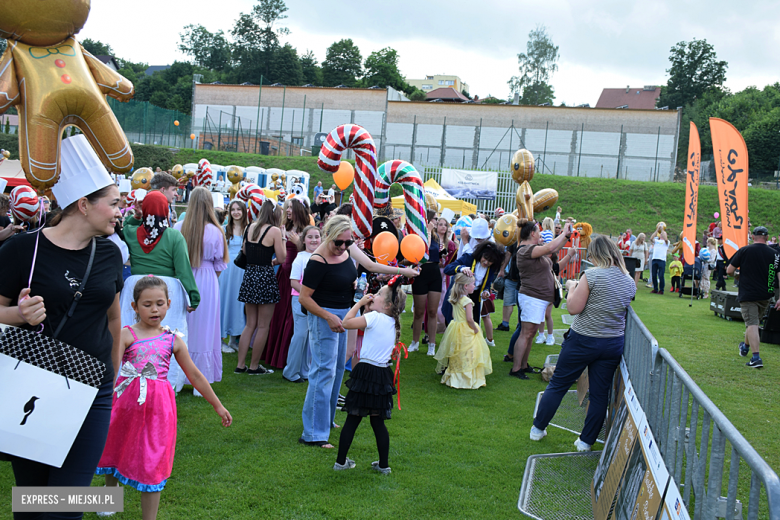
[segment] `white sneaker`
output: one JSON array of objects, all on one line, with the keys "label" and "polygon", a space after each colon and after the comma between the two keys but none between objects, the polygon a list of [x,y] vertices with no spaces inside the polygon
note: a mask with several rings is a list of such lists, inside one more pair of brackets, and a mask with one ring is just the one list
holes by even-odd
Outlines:
[{"label": "white sneaker", "polygon": [[407,350],[407,352],[414,352],[419,350],[419,342],[417,341],[413,341],[410,345]]},{"label": "white sneaker", "polygon": [[649,288],[652,288],[653,287],[651,283],[647,283],[645,286]]},{"label": "white sneaker", "polygon": [[96,512],[96,515],[99,517],[107,517],[115,515],[115,512]]},{"label": "white sneaker", "polygon": [[530,439],[534,441],[538,441],[544,438],[547,434],[546,429],[545,430],[541,430],[537,428],[533,425],[530,432]]},{"label": "white sneaker", "polygon": [[344,470],[352,469],[356,467],[356,463],[352,459],[346,458],[344,464],[342,465],[337,463],[334,463],[333,469],[337,471]]},{"label": "white sneaker", "polygon": [[547,336],[546,345],[550,346],[555,345],[555,338],[553,334],[551,334]]},{"label": "white sneaker", "polygon": [[588,444],[581,441],[579,437],[578,437],[574,444],[578,452],[586,452],[591,451],[591,445]]},{"label": "white sneaker", "polygon": [[486,340],[487,345],[490,347],[495,347],[495,341],[493,340]]},{"label": "white sneaker", "polygon": [[429,356],[434,356],[435,354],[436,349],[436,345],[429,342],[427,354]]},{"label": "white sneaker", "polygon": [[391,473],[391,468],[389,467],[385,468],[381,468],[379,465],[379,461],[375,461],[373,462],[372,463],[372,469],[376,471],[385,475],[387,475]]},{"label": "white sneaker", "polygon": [[546,335],[544,333],[540,333],[537,337],[535,343],[537,344],[541,344],[545,343],[546,339]]}]

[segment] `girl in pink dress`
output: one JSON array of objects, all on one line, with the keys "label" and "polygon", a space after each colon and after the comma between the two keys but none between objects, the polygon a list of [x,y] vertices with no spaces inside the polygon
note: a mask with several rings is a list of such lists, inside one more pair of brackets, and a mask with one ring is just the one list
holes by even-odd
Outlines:
[{"label": "girl in pink dress", "polygon": [[222,419],[223,426],[228,427],[232,422],[232,417],[219,400],[205,377],[194,364],[182,339],[168,329],[161,326],[170,304],[165,281],[150,274],[135,284],[132,305],[139,318],[138,324],[122,328],[119,349],[113,353],[114,366],[122,366],[116,383],[107,441],[96,474],[106,474],[106,486],[117,486],[119,481],[143,492],[141,503],[143,520],[156,519],[161,492],[171,474],[176,442],[177,415],[174,391],[166,379],[172,354],[196,389],[200,391]]}]

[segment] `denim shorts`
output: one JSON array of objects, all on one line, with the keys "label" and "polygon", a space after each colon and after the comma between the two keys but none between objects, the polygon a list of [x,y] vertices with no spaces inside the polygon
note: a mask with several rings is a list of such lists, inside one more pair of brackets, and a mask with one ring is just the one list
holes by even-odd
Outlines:
[{"label": "denim shorts", "polygon": [[517,305],[517,291],[519,286],[519,282],[511,280],[507,277],[505,277],[504,287],[503,302],[503,307],[511,307]]}]

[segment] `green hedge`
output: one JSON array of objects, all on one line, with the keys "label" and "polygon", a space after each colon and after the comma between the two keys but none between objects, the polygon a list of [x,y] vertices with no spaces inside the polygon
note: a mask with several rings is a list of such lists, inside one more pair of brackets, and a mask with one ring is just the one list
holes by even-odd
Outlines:
[{"label": "green hedge", "polygon": [[8,150],[11,154],[9,159],[19,160],[19,154],[18,135],[14,134],[10,134],[0,133],[0,149]]}]

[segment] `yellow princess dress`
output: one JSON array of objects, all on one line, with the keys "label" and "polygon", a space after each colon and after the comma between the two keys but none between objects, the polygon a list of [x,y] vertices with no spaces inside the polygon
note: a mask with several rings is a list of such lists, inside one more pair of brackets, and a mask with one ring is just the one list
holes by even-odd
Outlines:
[{"label": "yellow princess dress", "polygon": [[453,319],[446,329],[434,358],[438,361],[437,366],[437,373],[444,371],[441,383],[454,388],[475,389],[486,385],[485,376],[492,373],[492,365],[489,348],[481,333],[476,335],[466,321],[466,305],[474,303],[470,298],[463,296],[453,307]]}]

